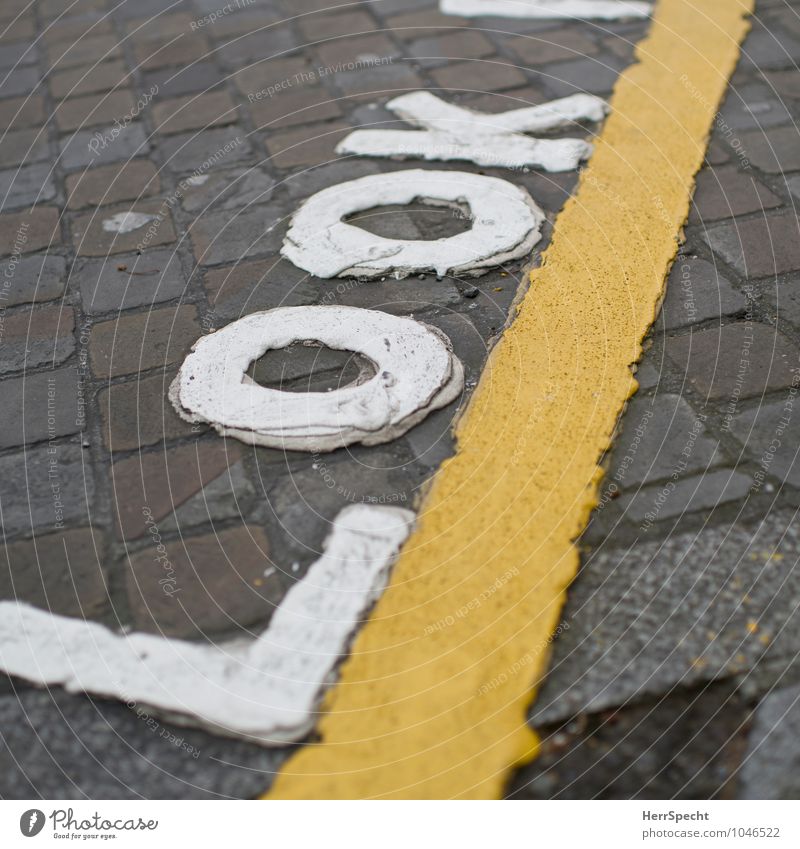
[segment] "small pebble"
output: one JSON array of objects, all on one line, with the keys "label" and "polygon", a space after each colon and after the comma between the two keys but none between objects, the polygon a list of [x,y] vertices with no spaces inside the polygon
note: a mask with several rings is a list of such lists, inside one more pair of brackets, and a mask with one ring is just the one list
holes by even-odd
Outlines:
[{"label": "small pebble", "polygon": [[470,299],[477,297],[481,291],[476,287],[471,287],[463,291],[463,296]]}]

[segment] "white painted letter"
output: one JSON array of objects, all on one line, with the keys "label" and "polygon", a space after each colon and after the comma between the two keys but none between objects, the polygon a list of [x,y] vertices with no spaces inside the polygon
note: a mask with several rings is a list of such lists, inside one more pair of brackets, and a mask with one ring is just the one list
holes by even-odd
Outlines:
[{"label": "white painted letter", "polygon": [[139,633],[120,635],[99,624],[53,614],[18,601],[0,601],[0,669],[40,685],[62,685],[67,691],[92,693],[153,710],[171,720],[271,746],[301,739],[314,725],[316,707],[333,670],[363,616],[384,587],[388,571],[415,518],[412,512],[398,508],[359,505],[346,508],[335,519],[322,556],[310,567],[306,576],[289,590],[266,630],[250,643],[202,644]]},{"label": "white painted letter", "polygon": [[[293,450],[328,451],[356,442],[371,445],[390,441],[424,419],[429,412],[452,402],[463,389],[463,370],[443,333],[411,318],[395,316],[379,311],[343,306],[302,306],[280,308],[248,315],[207,336],[200,337],[185,360],[169,391],[170,398],[180,416],[189,421],[210,423],[220,434],[234,437],[248,443]],[[357,352],[373,363],[376,372],[371,379],[327,392],[289,392],[266,388],[253,382],[246,373],[251,364],[269,350],[285,348],[295,342],[317,342],[334,349]]]},{"label": "white painted letter", "polygon": [[411,124],[424,129],[416,131],[377,129],[357,130],[347,136],[336,148],[338,153],[381,157],[420,158],[439,161],[466,160],[480,166],[503,168],[536,167],[552,172],[572,170],[591,153],[591,144],[579,139],[536,139],[523,134],[548,131],[583,121],[600,121],[609,110],[605,101],[593,95],[577,94],[537,106],[522,108],[498,114],[486,114],[451,104],[428,92],[421,91],[403,95],[388,102],[386,107]]},{"label": "white painted letter", "polygon": [[625,0],[440,0],[440,9],[443,14],[455,15],[463,17],[504,17],[538,19],[616,20],[644,18],[651,14],[652,8],[650,3]]},{"label": "white painted letter", "polygon": [[[544,214],[525,190],[498,178],[453,171],[408,170],[364,177],[326,188],[309,198],[293,216],[281,253],[299,267],[319,277],[354,276],[373,277],[390,274],[399,279],[408,275],[433,270],[438,274],[479,275],[510,260],[527,255],[539,240]],[[451,237],[435,240],[402,240],[381,237],[342,221],[345,216],[375,207],[393,204],[405,205],[419,199],[440,206],[468,205],[472,223],[470,230]]]}]

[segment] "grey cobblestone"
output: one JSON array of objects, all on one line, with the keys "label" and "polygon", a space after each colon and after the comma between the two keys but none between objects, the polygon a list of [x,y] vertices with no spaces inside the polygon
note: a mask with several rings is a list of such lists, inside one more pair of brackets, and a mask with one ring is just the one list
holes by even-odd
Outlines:
[{"label": "grey cobblestone", "polygon": [[[277,257],[286,218],[312,192],[354,177],[416,167],[477,171],[473,166],[338,157],[332,148],[352,127],[392,120],[384,102],[407,90],[426,89],[466,106],[495,113],[583,90],[608,94],[648,22],[592,23],[442,16],[433,0],[377,0],[344,9],[327,0],[262,0],[206,26],[192,28],[219,0],[194,0],[165,15],[166,0],[121,3],[105,20],[105,0],[80,0],[82,12],[57,21],[28,63],[14,71],[0,101],[0,123],[8,127],[0,156],[11,209],[25,210],[42,186],[47,206],[0,217],[2,252],[11,253],[22,220],[31,220],[31,236],[0,289],[0,308],[56,300],[43,308],[24,364],[11,344],[5,364],[25,366],[26,448],[11,441],[0,450],[0,495],[11,570],[30,573],[37,549],[66,537],[86,612],[97,619],[197,638],[264,626],[272,609],[315,557],[336,511],[363,499],[409,506],[453,447],[451,425],[458,403],[437,412],[392,445],[315,457],[236,445],[178,419],[164,396],[182,352],[195,336],[249,313],[283,304],[343,303],[415,316],[446,331],[465,366],[469,393],[526,280],[519,263],[476,280],[321,281]],[[560,638],[535,721],[545,732],[541,766],[520,775],[509,792],[519,796],[628,795],[734,795],[751,711],[796,653],[793,511],[800,501],[792,456],[794,416],[771,448],[797,375],[800,316],[795,300],[800,262],[790,172],[800,170],[793,122],[800,116],[800,87],[790,61],[800,42],[792,11],[759,0],[759,17],[716,127],[686,231],[687,244],[670,277],[664,307],[637,373],[642,387],[622,420],[601,504],[581,542],[585,562],[565,612],[572,627]],[[171,728],[199,757],[158,737],[150,723],[126,707],[56,692],[43,694],[0,681],[2,725],[15,729],[0,757],[0,796],[250,796],[264,791],[286,753]],[[544,248],[556,214],[573,191],[577,176],[487,170],[526,188],[547,213]],[[158,209],[171,200],[165,246],[104,232],[100,222],[120,211]],[[178,569],[186,610],[161,591],[144,514],[146,504]],[[351,375],[338,358],[323,351],[320,370],[281,354],[257,368],[284,363],[297,384],[333,385]],[[446,236],[449,221],[416,206],[379,219],[395,236]],[[64,9],[60,0],[44,0],[0,44],[2,66]],[[55,434],[40,413],[42,387],[54,372],[73,401],[57,410]],[[75,330],[48,342],[62,363],[51,373],[41,352],[49,314],[75,315]],[[127,91],[138,97],[158,86],[154,99],[118,134],[107,122],[131,105]],[[21,584],[27,597],[43,605],[41,592],[64,583],[57,558],[43,581]],[[392,60],[364,71],[332,67],[365,54]],[[317,75],[274,96],[255,94],[311,70]],[[5,311],[6,330],[24,328],[29,307]],[[177,314],[189,317],[173,340],[147,336],[142,321],[167,338]],[[8,403],[0,431],[9,439],[22,420]],[[652,521],[643,518],[670,480],[676,484]],[[645,410],[653,413],[630,462],[626,458]],[[1,381],[12,394],[21,390],[17,371]],[[97,126],[71,132],[94,109]],[[750,336],[748,367],[739,377],[741,352]],[[699,729],[703,743],[674,750]],[[74,593],[58,594],[65,612],[72,611]],[[624,463],[615,498],[607,487]],[[86,553],[90,533],[103,562]],[[598,739],[602,758],[587,752]]]}]

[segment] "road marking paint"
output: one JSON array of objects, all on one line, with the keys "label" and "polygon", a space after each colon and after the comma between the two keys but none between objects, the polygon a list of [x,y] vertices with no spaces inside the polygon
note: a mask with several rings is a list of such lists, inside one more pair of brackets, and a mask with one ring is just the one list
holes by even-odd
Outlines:
[{"label": "road marking paint", "polygon": [[538,139],[523,135],[573,126],[580,121],[600,121],[607,113],[607,104],[601,98],[586,94],[577,94],[535,106],[512,110],[497,114],[483,113],[448,103],[430,92],[418,91],[403,95],[386,103],[386,107],[412,125],[423,128],[417,131],[378,129],[355,130],[336,146],[336,153],[380,157],[419,158],[442,161],[469,161],[479,166],[505,168],[533,167],[555,172],[572,170],[591,154],[592,146],[582,139]]},{"label": "road marking paint", "polygon": [[[559,621],[565,592],[579,565],[574,540],[588,522],[602,474],[598,462],[610,443],[623,406],[637,386],[629,368],[641,356],[641,342],[655,316],[688,211],[694,176],[702,162],[713,118],[737,59],[753,0],[659,0],[650,33],[637,48],[638,62],[619,76],[611,112],[577,191],[557,220],[554,237],[509,329],[495,348],[470,405],[457,428],[458,454],[443,465],[431,488],[415,531],[397,561],[390,585],[357,638],[318,727],[322,742],[305,746],[286,763],[269,796],[273,798],[351,798],[355,797],[492,798],[501,796],[512,767],[535,754],[537,741],[525,720],[533,689],[545,670],[550,638]],[[489,592],[511,567],[518,571]]]},{"label": "road marking paint", "polygon": [[193,725],[268,745],[301,739],[313,726],[320,696],[350,636],[384,586],[387,573],[416,516],[401,508],[354,505],[339,512],[321,557],[312,564],[304,578],[289,590],[266,630],[255,639],[215,646],[145,634],[120,635],[97,623],[53,614],[18,601],[0,601],[0,669],[42,685],[63,685],[68,692],[88,692],[125,701],[130,706],[142,706],[185,725]]},{"label": "road marking paint", "polygon": [[144,226],[155,218],[156,216],[130,211],[117,213],[109,218],[103,220],[102,227],[104,231],[125,234],[129,233]]},{"label": "road marking paint", "polygon": [[[232,436],[250,444],[302,451],[330,451],[357,442],[372,445],[394,440],[431,413],[454,400],[464,388],[463,367],[453,353],[449,339],[440,331],[414,319],[356,307],[324,305],[279,308],[248,315],[195,342],[170,388],[169,397],[179,416],[191,422],[209,422],[221,435]],[[312,340],[334,349],[360,353],[373,364],[376,373],[369,379],[326,392],[292,392],[260,386],[247,376],[249,365],[269,351]]]},{"label": "road marking paint", "polygon": [[536,19],[621,20],[647,17],[652,12],[652,7],[649,3],[624,0],[440,0],[440,11],[444,14],[466,17],[503,17]]},{"label": "road marking paint", "polygon": [[[293,216],[280,253],[299,267],[319,277],[351,276],[372,277],[390,274],[399,279],[411,274],[433,270],[440,276],[450,273],[479,275],[512,259],[528,255],[540,238],[540,229],[545,217],[526,190],[499,178],[455,171],[407,170],[368,176],[330,186],[307,199]],[[341,220],[349,214],[389,204],[407,205],[417,199],[441,206],[468,205],[472,224],[469,230],[451,237],[432,240],[402,240],[378,236]]]}]

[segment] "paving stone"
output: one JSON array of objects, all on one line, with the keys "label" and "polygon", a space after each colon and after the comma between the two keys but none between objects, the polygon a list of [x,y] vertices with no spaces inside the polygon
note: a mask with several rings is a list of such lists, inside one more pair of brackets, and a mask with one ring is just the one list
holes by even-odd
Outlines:
[{"label": "paving stone", "polygon": [[745,85],[731,87],[720,114],[720,124],[737,129],[765,128],[790,123],[792,119],[787,108],[768,87],[760,83],[750,83]]},{"label": "paving stone", "polygon": [[620,72],[624,67],[624,62],[614,55],[603,55],[596,58],[584,58],[561,62],[548,66],[543,75],[542,84],[557,98],[581,92],[600,94],[610,93]]},{"label": "paving stone", "polygon": [[123,53],[115,35],[109,34],[85,37],[65,43],[58,43],[50,45],[47,50],[47,61],[51,70],[59,70],[80,65],[91,65],[95,63],[120,58]]},{"label": "paving stone", "polygon": [[168,249],[156,249],[140,254],[123,255],[95,260],[85,260],[79,263],[73,272],[73,277],[79,284],[83,309],[90,314],[101,313],[155,304],[181,297],[186,292],[186,283],[177,254]]},{"label": "paving stone", "polygon": [[723,219],[780,206],[783,202],[762,184],[758,183],[753,175],[740,171],[735,167],[712,169],[707,167],[698,174],[690,221],[710,221]]},{"label": "paving stone", "polygon": [[706,397],[717,400],[726,400],[733,403],[739,398],[753,397],[768,391],[790,386],[798,367],[798,356],[796,348],[787,338],[773,328],[762,324],[740,321],[719,328],[697,331],[687,335],[668,338],[666,346],[667,355],[680,369],[685,371],[691,384]]},{"label": "paving stone", "polygon": [[731,422],[730,429],[743,445],[745,454],[759,464],[759,470],[756,474],[756,485],[760,489],[766,474],[800,488],[800,459],[797,455],[800,442],[800,404],[796,403],[796,387],[788,389],[778,401],[760,402],[759,406],[739,413]]},{"label": "paving stone", "polygon": [[536,35],[511,38],[505,41],[505,45],[516,54],[524,65],[531,66],[536,66],[593,55],[597,53],[597,47],[592,41],[580,32],[573,28],[550,30]]},{"label": "paving stone", "polygon": [[165,134],[179,133],[192,129],[202,130],[206,128],[235,123],[238,117],[237,108],[226,91],[216,91],[207,93],[190,95],[157,102],[153,105],[153,121],[157,132]]},{"label": "paving stone", "polygon": [[110,17],[104,17],[100,11],[88,12],[86,3],[81,3],[80,7],[64,10],[67,14],[51,21],[42,34],[42,41],[49,46],[59,44],[62,51],[69,49],[70,43],[103,35],[107,35],[113,32]]},{"label": "paving stone", "polygon": [[661,383],[662,372],[660,367],[663,363],[654,362],[648,358],[644,358],[638,365],[635,375],[641,389],[646,390],[657,386]]},{"label": "paving stone", "polygon": [[748,304],[744,295],[737,291],[713,264],[699,258],[678,256],[668,279],[666,294],[656,327],[668,330],[690,326],[712,319],[735,315],[744,311]]},{"label": "paving stone", "polygon": [[348,9],[329,15],[307,15],[300,18],[298,22],[298,29],[309,42],[331,39],[341,36],[354,36],[371,32],[375,26],[374,20],[365,11]]},{"label": "paving stone", "polygon": [[161,188],[160,178],[155,167],[150,161],[142,159],[133,159],[124,163],[98,167],[83,172],[70,174],[66,179],[66,188],[68,196],[67,207],[71,209],[79,209],[89,206],[93,207],[116,203],[125,200],[134,200],[158,194]]},{"label": "paving stone", "polygon": [[258,385],[285,392],[324,392],[354,384],[359,378],[368,379],[376,374],[372,364],[365,358],[348,351],[335,350],[319,344],[305,344],[295,343],[280,350],[267,352],[251,364],[248,374]]},{"label": "paving stone", "polygon": [[226,519],[242,518],[252,503],[255,492],[246,472],[241,460],[209,483],[198,493],[190,498],[160,524],[165,531],[184,531],[189,528]]},{"label": "paving stone", "polygon": [[71,307],[47,306],[38,309],[18,311],[2,317],[2,348],[0,348],[0,373],[4,373],[48,365],[52,367],[60,364],[72,354],[75,348],[74,327],[74,312]]},{"label": "paving stone", "polygon": [[232,38],[217,48],[217,54],[222,61],[231,67],[241,67],[243,62],[258,60],[275,56],[280,56],[295,49],[298,43],[288,23],[281,26],[274,26],[268,29],[261,28],[248,34]]},{"label": "paving stone", "polygon": [[271,749],[161,722],[140,706],[130,709],[123,704],[64,693],[59,687],[46,691],[31,690],[0,697],[0,722],[4,728],[15,728],[0,750],[0,795],[6,799],[18,798],[157,799],[255,798],[264,792],[294,747]]},{"label": "paving stone", "polygon": [[0,307],[16,306],[20,304],[49,301],[58,297],[64,292],[66,277],[66,263],[62,257],[55,255],[35,255],[35,256],[6,258],[0,265],[2,276],[0,280]]},{"label": "paving stone", "polygon": [[166,4],[161,0],[139,0],[134,4],[127,3],[118,5],[114,9],[115,16],[122,21],[136,21],[142,18],[155,18],[152,25],[154,29],[157,27],[157,21],[163,16],[167,21],[180,13],[165,14],[165,5],[172,9],[180,9],[180,4]]},{"label": "paving stone", "polygon": [[127,586],[134,627],[139,630],[171,637],[193,638],[232,633],[242,637],[252,637],[265,626],[283,595],[280,582],[274,570],[270,571],[269,544],[263,530],[256,526],[242,525],[214,533],[162,542],[166,550],[166,556],[153,544],[130,556]]},{"label": "paving stone", "polygon": [[[275,559],[286,567],[294,556],[303,566],[321,554],[323,541],[330,532],[332,521],[344,507],[354,503],[372,503],[409,507],[421,481],[391,449],[372,448],[367,450],[352,447],[346,451],[304,457],[287,471],[277,465],[261,468],[259,483],[266,491],[257,493],[257,498],[265,500],[281,535],[280,543],[273,537]],[[301,571],[293,572],[294,580],[302,577]]]},{"label": "paving stone", "polygon": [[3,74],[3,78],[2,97],[9,97],[25,95],[35,91],[40,81],[41,77],[40,73],[35,66],[29,67],[22,66],[14,69]]},{"label": "paving stone", "polygon": [[141,123],[134,121],[121,129],[114,126],[76,132],[60,141],[60,159],[62,167],[67,170],[105,165],[114,162],[126,162],[134,157],[147,155],[150,146],[145,129]]},{"label": "paving stone", "polygon": [[131,76],[124,61],[119,59],[102,63],[96,66],[81,66],[58,72],[48,76],[48,85],[53,99],[71,98],[103,91],[130,84]]},{"label": "paving stone", "polygon": [[[441,67],[452,61],[483,58],[495,54],[495,47],[487,37],[478,31],[467,29],[434,35],[420,33],[421,37],[409,42],[406,48],[408,56],[415,59],[417,64],[423,67]],[[377,55],[397,55],[390,52]]]},{"label": "paving stone", "polygon": [[197,169],[207,170],[211,165],[230,165],[251,157],[252,148],[245,134],[239,128],[233,127],[205,130],[201,133],[182,134],[159,140],[157,147],[159,155],[167,168],[179,172],[191,172]]},{"label": "paving stone", "polygon": [[749,161],[758,168],[772,174],[781,174],[787,171],[800,170],[800,134],[795,126],[770,129],[767,134],[762,130],[741,134],[742,148]]},{"label": "paving stone", "polygon": [[116,384],[100,392],[98,398],[102,418],[104,443],[111,451],[124,451],[190,435],[195,432],[191,424],[180,419],[174,411],[167,397],[168,388],[175,375],[171,372]]},{"label": "paving stone", "polygon": [[796,98],[800,97],[800,80],[795,70],[787,70],[764,73],[763,76],[767,83],[776,90],[781,97]]},{"label": "paving stone", "polygon": [[191,346],[202,334],[195,305],[184,305],[150,310],[98,324],[93,327],[90,334],[89,351],[93,373],[100,378],[122,376],[184,360]]},{"label": "paving stone", "polygon": [[[397,96],[408,91],[415,91],[425,87],[423,80],[406,61],[397,61],[390,64],[371,66],[351,71],[339,71],[334,78],[335,86],[350,98],[359,97],[372,100],[380,96]],[[438,73],[443,73],[445,69],[439,69]]]},{"label": "paving stone", "polygon": [[471,62],[452,63],[442,68],[433,69],[430,74],[436,85],[447,91],[473,91],[482,92],[508,89],[524,85],[527,81],[525,75],[517,67],[498,61],[475,61]]},{"label": "paving stone", "polygon": [[10,131],[5,134],[0,152],[0,166],[5,167],[22,164],[27,164],[44,160],[50,156],[50,146],[47,138],[47,134],[37,127],[36,129]]},{"label": "paving stone", "polygon": [[95,618],[105,611],[108,601],[104,571],[104,538],[100,531],[87,527],[40,535],[31,539],[7,544],[0,558],[0,598],[25,602],[58,615]]},{"label": "paving stone", "polygon": [[19,41],[10,43],[0,46],[0,68],[4,69],[33,64],[38,61],[38,51],[37,46],[25,41]]},{"label": "paving stone", "polygon": [[800,57],[800,41],[783,30],[769,23],[755,20],[742,46],[742,57],[738,68],[778,69],[783,68],[796,68],[796,64]]},{"label": "paving stone", "polygon": [[15,19],[13,28],[8,26],[9,21],[7,19],[4,25],[5,29],[0,32],[0,43],[9,43],[17,41],[21,39],[26,39],[33,41],[37,35],[36,30],[36,21],[32,16],[26,17],[22,16]]},{"label": "paving stone", "polygon": [[134,113],[135,101],[132,91],[128,89],[118,89],[114,91],[68,98],[56,106],[53,115],[58,128],[63,132],[82,129],[87,126],[104,125],[117,120],[123,122],[125,117]]},{"label": "paving stone", "polygon": [[[31,126],[40,127],[45,121],[45,115],[44,98],[40,95],[30,95],[25,97],[0,99],[0,125],[7,128],[4,140],[4,147],[8,141],[11,131],[24,127]],[[41,133],[43,140],[46,144],[45,134]]]},{"label": "paving stone", "polygon": [[798,649],[798,601],[800,597],[800,572],[797,568],[799,533],[791,511],[777,511],[752,521],[704,527],[702,533],[676,533],[664,540],[641,542],[623,551],[604,548],[593,553],[570,590],[562,620],[568,624],[554,643],[550,670],[533,710],[533,721],[537,726],[667,693],[673,687],[685,688],[756,669],[765,656],[792,658]]},{"label": "paving stone", "polygon": [[281,185],[292,198],[307,198],[319,191],[330,186],[369,175],[386,172],[376,162],[367,158],[353,158],[328,162],[324,162],[316,167],[312,166],[293,173],[288,173],[282,181]]},{"label": "paving stone", "polygon": [[79,394],[77,371],[70,366],[15,378],[7,378],[2,383],[4,404],[0,412],[0,448],[4,448],[47,440],[77,433],[84,427],[82,399]]},{"label": "paving stone", "polygon": [[770,323],[777,323],[780,330],[785,329],[785,325],[789,323],[800,326],[800,279],[792,278],[770,286],[765,293],[769,305],[766,309]]},{"label": "paving stone", "polygon": [[209,45],[205,37],[196,32],[190,38],[186,37],[175,40],[174,36],[138,41],[134,41],[134,55],[138,66],[142,71],[146,71],[166,67],[187,67],[208,57],[210,50]]},{"label": "paving stone", "polygon": [[286,169],[323,163],[338,158],[334,148],[354,128],[339,121],[310,125],[288,131],[269,133],[266,142],[266,148],[271,164],[278,168]]},{"label": "paving stone", "polygon": [[21,452],[0,457],[0,502],[3,514],[3,528],[6,536],[21,533],[29,536],[33,533],[61,530],[65,524],[89,525],[93,514],[94,482],[89,458],[78,445],[54,442],[29,448]]},{"label": "paving stone", "polygon": [[321,67],[318,72],[318,76],[323,77],[349,69],[340,67],[352,63],[394,59],[400,57],[400,52],[389,37],[383,33],[372,33],[367,35],[325,40],[315,45],[314,50],[321,63]]},{"label": "paving stone", "polygon": [[135,41],[147,41],[158,40],[162,38],[172,38],[190,33],[197,34],[197,29],[192,27],[192,23],[196,21],[195,10],[191,9],[182,11],[179,4],[174,4],[171,11],[167,11],[163,8],[154,9],[150,15],[144,10],[141,17],[127,18],[123,24],[123,29]]},{"label": "paving stone", "polygon": [[234,168],[221,170],[212,170],[203,175],[203,181],[196,185],[189,181],[184,181],[181,186],[182,191],[181,206],[188,212],[202,212],[207,209],[218,210],[229,210],[258,203],[265,203],[271,200],[272,191],[275,186],[275,180],[257,168]]},{"label": "paving stone", "polygon": [[[81,256],[104,256],[126,252],[172,243],[176,238],[169,207],[166,203],[155,200],[141,202],[120,207],[109,207],[77,215],[73,218],[72,225],[73,241],[77,254]],[[107,231],[103,225],[115,216],[123,213],[136,213],[150,217],[136,228],[128,232]]]},{"label": "paving stone", "polygon": [[703,237],[715,253],[736,269],[741,274],[751,278],[763,277],[800,269],[800,244],[798,222],[794,215],[784,213],[750,221],[743,224],[732,222],[718,225],[705,231]]},{"label": "paving stone", "polygon": [[244,97],[250,102],[270,97],[293,88],[302,87],[308,85],[315,86],[320,83],[316,71],[304,55],[263,59],[233,70],[230,77]]},{"label": "paving stone", "polygon": [[[200,28],[205,29],[208,34],[216,40],[232,40],[232,36],[261,33],[268,37],[272,34],[273,29],[282,30],[281,36],[289,34],[291,29],[289,23],[285,21],[271,8],[256,8],[252,7],[231,11]],[[198,8],[211,13],[218,12],[220,6],[213,0],[199,0]],[[197,22],[202,22],[198,17]]]},{"label": "paving stone", "polygon": [[173,68],[156,70],[146,74],[144,78],[144,90],[149,91],[153,86],[157,86],[158,100],[182,96],[190,93],[207,91],[223,82],[224,78],[213,62],[193,62],[190,66],[177,69]]},{"label": "paving stone", "polygon": [[652,523],[682,516],[687,513],[702,512],[709,513],[722,504],[743,498],[749,493],[752,482],[747,475],[727,470],[717,470],[693,477],[682,478],[662,484],[643,488],[630,495],[623,495],[618,502],[627,519],[640,524],[642,530],[649,528]]},{"label": "paving stone", "polygon": [[281,306],[297,306],[315,303],[318,299],[316,288],[308,282],[306,274],[286,261],[277,259],[272,260],[238,263],[234,266],[209,270],[204,274],[204,285],[209,302],[217,318],[223,320],[234,320],[256,311],[275,308]]},{"label": "paving stone", "polygon": [[678,395],[661,393],[651,398],[642,396],[632,399],[626,411],[622,430],[617,438],[609,467],[609,478],[623,489],[662,479],[680,479],[693,472],[706,470],[718,460],[717,441],[708,435],[702,418],[696,415],[688,403]]},{"label": "paving stone", "polygon": [[756,710],[748,743],[748,748],[741,770],[739,799],[796,799],[800,790],[800,748],[797,743],[800,738],[800,686],[794,685],[773,690],[765,697]]},{"label": "paving stone", "polygon": [[455,15],[443,14],[436,8],[430,8],[392,14],[385,18],[386,25],[391,28],[395,37],[407,40],[411,38],[415,38],[422,32],[430,30],[448,30],[454,27],[465,26],[469,25],[469,19]]},{"label": "paving stone", "polygon": [[2,207],[4,211],[12,209],[30,206],[36,203],[52,200],[56,194],[56,189],[53,179],[52,167],[48,162],[0,171],[0,198],[2,198]]},{"label": "paving stone", "polygon": [[273,204],[268,206],[253,206],[232,214],[228,211],[205,213],[195,220],[189,230],[197,262],[202,265],[212,265],[233,261],[271,251],[277,253],[281,243],[282,235],[288,225],[288,212]]},{"label": "paving stone", "polygon": [[271,129],[321,121],[339,117],[343,114],[340,106],[325,89],[317,85],[305,85],[301,87],[294,86],[274,96],[258,99],[257,94],[250,93],[253,99],[248,107],[254,124],[259,129]]},{"label": "paving stone", "polygon": [[567,724],[540,729],[541,747],[536,761],[520,770],[513,779],[506,798],[514,799],[729,799],[735,796],[738,769],[744,753],[744,730],[751,711],[747,700],[730,685],[722,684],[697,692],[674,692],[653,702],[581,717]]},{"label": "paving stone", "polygon": [[0,256],[29,253],[44,248],[50,248],[61,243],[59,216],[58,210],[54,207],[38,206],[30,211],[0,215]]},{"label": "paving stone", "polygon": [[335,303],[368,309],[374,309],[397,315],[411,315],[420,314],[422,320],[426,320],[423,314],[444,308],[450,310],[456,309],[463,304],[463,296],[452,279],[436,280],[435,275],[427,275],[422,280],[417,276],[400,280],[387,279],[384,281],[351,279],[326,281],[321,299],[323,303]]},{"label": "paving stone", "polygon": [[229,467],[237,464],[241,456],[239,444],[234,441],[215,438],[212,442],[197,442],[166,449],[161,448],[145,453],[136,453],[113,464],[111,477],[115,503],[116,532],[118,537],[131,540],[147,535],[151,520],[166,531],[164,522],[196,496],[201,496],[206,486],[228,476]]}]

